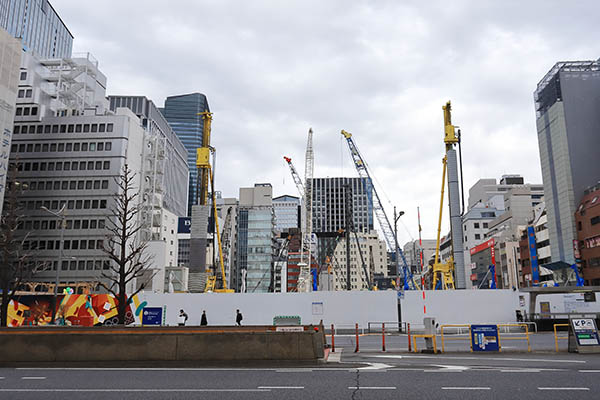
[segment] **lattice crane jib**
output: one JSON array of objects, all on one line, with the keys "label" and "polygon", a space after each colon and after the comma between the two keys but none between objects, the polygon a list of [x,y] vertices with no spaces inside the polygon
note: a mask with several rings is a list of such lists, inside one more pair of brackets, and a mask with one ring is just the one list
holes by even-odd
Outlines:
[{"label": "lattice crane jib", "polygon": [[288,165],[293,179],[298,191],[300,195],[300,196],[304,196],[304,191],[305,191],[303,182],[296,169],[292,162],[292,158],[284,156],[284,159]]},{"label": "lattice crane jib", "polygon": [[398,252],[402,261],[402,270],[400,270],[400,265],[398,265],[398,275],[404,277],[405,289],[417,289],[417,284],[415,283],[402,250],[396,242],[393,228],[382,204],[379,196],[365,162],[352,138],[352,134],[342,129],[341,133],[346,139],[355,167],[360,177],[368,179],[372,186],[372,190],[374,195],[373,200],[373,210],[389,250]]}]

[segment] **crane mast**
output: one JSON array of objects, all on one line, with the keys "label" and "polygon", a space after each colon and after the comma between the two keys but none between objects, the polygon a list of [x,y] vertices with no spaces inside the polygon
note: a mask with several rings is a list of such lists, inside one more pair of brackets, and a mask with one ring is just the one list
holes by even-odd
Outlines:
[{"label": "crane mast", "polygon": [[305,158],[304,203],[303,201],[304,213],[304,230],[302,233],[302,246],[300,268],[300,273],[298,281],[298,292],[308,292],[312,290],[311,267],[312,253],[311,255],[312,247],[312,193],[314,164],[313,141],[313,133],[312,128],[309,128]]},{"label": "crane mast", "polygon": [[[452,125],[451,114],[451,102],[449,101],[443,106],[445,155],[443,159],[443,168],[439,215],[435,257],[433,268],[433,289],[462,289],[466,288],[464,265],[462,223],[460,208],[460,198],[458,176],[457,156],[454,147],[457,143],[460,147],[460,130],[456,133],[456,127]],[[451,232],[452,254],[445,264],[439,261],[441,225],[443,209],[444,189],[447,177],[448,184],[448,195]]]},{"label": "crane mast", "polygon": [[366,178],[371,182],[374,195],[373,199],[373,209],[387,245],[391,251],[396,250],[400,256],[402,261],[402,271],[400,268],[399,260],[396,260],[397,264],[397,273],[404,278],[404,289],[417,289],[418,285],[414,281],[412,274],[408,266],[403,252],[398,245],[392,226],[383,207],[375,186],[372,183],[372,179],[365,163],[357,147],[352,138],[352,134],[342,129],[341,134],[345,137],[356,169],[361,178]]}]

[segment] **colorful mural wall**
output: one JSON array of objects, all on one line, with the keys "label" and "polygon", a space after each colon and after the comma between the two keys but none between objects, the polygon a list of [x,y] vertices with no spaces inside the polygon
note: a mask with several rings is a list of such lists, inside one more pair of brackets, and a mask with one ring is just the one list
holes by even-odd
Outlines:
[{"label": "colorful mural wall", "polygon": [[[63,294],[58,296],[57,300],[56,315],[57,323],[80,326],[114,325],[118,323],[117,313],[117,302],[113,295],[106,294]],[[52,316],[53,295],[24,295],[9,303],[8,312],[8,327],[40,325],[50,324]],[[139,323],[145,302],[141,304],[136,294],[131,300],[127,307],[126,314],[126,324]]]}]

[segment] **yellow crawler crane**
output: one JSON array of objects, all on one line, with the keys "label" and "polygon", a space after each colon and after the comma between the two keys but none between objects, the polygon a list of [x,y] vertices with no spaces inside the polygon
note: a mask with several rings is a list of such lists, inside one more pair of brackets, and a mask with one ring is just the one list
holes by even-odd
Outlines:
[{"label": "yellow crawler crane", "polygon": [[[436,245],[435,258],[433,266],[433,289],[455,289],[454,278],[454,272],[455,266],[452,254],[446,263],[442,263],[439,258],[440,248],[440,239],[443,208],[448,159],[446,154],[442,160],[443,164],[442,185],[441,190],[439,214]],[[446,152],[459,142],[459,138],[456,136],[455,129],[451,121],[451,102],[449,101],[442,107],[444,114],[444,141],[446,148]]]}]

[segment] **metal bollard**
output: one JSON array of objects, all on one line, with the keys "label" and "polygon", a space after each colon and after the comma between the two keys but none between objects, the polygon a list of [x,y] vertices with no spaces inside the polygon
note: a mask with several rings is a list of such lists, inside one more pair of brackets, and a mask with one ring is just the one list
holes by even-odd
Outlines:
[{"label": "metal bollard", "polygon": [[357,322],[355,326],[356,332],[356,345],[355,352],[359,352],[359,331],[358,324]]},{"label": "metal bollard", "polygon": [[332,324],[331,327],[331,352],[335,352],[335,335],[334,324]]},{"label": "metal bollard", "polygon": [[385,323],[382,323],[382,351],[384,352],[386,351],[385,340]]},{"label": "metal bollard", "polygon": [[411,347],[411,338],[410,327],[410,323],[407,323],[407,327],[408,341],[408,352],[410,352],[412,351]]}]

